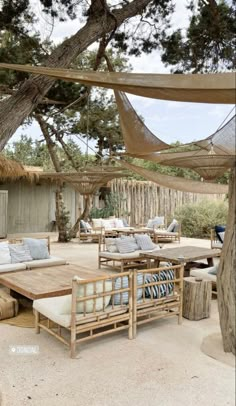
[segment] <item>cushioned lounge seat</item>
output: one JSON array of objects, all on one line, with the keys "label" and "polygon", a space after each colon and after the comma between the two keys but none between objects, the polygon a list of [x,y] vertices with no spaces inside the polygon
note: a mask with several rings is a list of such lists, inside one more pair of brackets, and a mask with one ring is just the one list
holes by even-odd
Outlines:
[{"label": "cushioned lounge seat", "polygon": [[[108,258],[116,260],[125,259],[135,259],[140,257],[140,254],[144,253],[144,251],[140,250],[135,251],[130,253],[120,254],[122,253],[112,253],[107,251],[103,251],[99,252],[99,256],[102,257]],[[153,252],[155,250],[145,250],[145,252]]]},{"label": "cushioned lounge seat", "polygon": [[[61,314],[65,301],[69,301],[72,295],[67,295],[65,296],[35,300],[33,303],[33,308],[57,324],[67,328],[71,326],[71,314]],[[85,318],[83,314],[79,313],[76,314],[76,324],[82,324],[90,322],[95,322],[95,321],[107,318],[111,312],[113,316],[122,314],[126,313],[127,309],[126,305],[120,306],[118,305],[112,308],[110,305],[105,308],[105,311],[96,312],[96,317],[93,313],[89,317],[87,313]]]},{"label": "cushioned lounge seat", "polygon": [[66,260],[58,257],[52,256],[51,255],[49,259],[34,260],[32,261],[25,262],[27,269],[39,268],[44,267],[48,267],[58,265],[64,265],[68,262]]},{"label": "cushioned lounge seat", "polygon": [[190,276],[192,276],[202,278],[206,280],[210,280],[211,281],[216,282],[216,275],[211,274],[208,272],[214,269],[214,267],[208,267],[210,268],[200,269],[192,269],[190,272]]},{"label": "cushioned lounge seat", "polygon": [[0,273],[10,272],[15,271],[19,271],[24,270],[26,269],[26,265],[23,263],[15,263],[13,264],[6,264],[0,265]]}]

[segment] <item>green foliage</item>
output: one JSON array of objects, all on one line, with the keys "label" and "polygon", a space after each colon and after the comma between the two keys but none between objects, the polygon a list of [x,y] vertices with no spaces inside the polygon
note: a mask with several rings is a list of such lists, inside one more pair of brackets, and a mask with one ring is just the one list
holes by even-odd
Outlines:
[{"label": "green foliage", "polygon": [[[20,162],[25,165],[42,167],[45,170],[54,170],[46,144],[42,142],[38,141],[33,141],[31,137],[27,137],[26,135],[21,135],[20,141],[15,141],[12,146],[8,146],[4,149],[4,153],[8,158],[16,160]],[[69,138],[66,144],[75,162],[78,167],[83,166],[85,162],[85,156],[82,155],[79,147],[73,140]],[[61,165],[63,171],[69,171],[73,169],[72,165],[65,155],[65,153],[61,147],[57,146],[57,152]],[[94,157],[89,155],[88,159],[90,162],[94,162]]]},{"label": "green foliage", "polygon": [[[125,199],[119,194],[113,193],[111,193],[105,196],[105,203],[104,208],[99,208],[93,207],[90,212],[89,217],[92,218],[108,218],[108,217],[116,215],[120,206],[120,202]],[[123,216],[128,213],[122,213],[122,217]]]},{"label": "green foliage", "polygon": [[208,239],[210,235],[210,231],[215,225],[220,224],[226,224],[227,219],[228,207],[227,202],[217,201],[204,200],[199,203],[191,204],[187,204],[183,206],[175,213],[175,217],[181,222],[182,235],[187,237],[200,238],[204,238]]},{"label": "green foliage", "polygon": [[196,10],[195,11],[196,0],[190,2],[189,8],[192,13],[189,26],[185,35],[180,29],[168,35],[164,35],[162,42],[163,50],[162,60],[165,64],[174,66],[173,70],[175,73],[186,72],[216,72],[222,70],[231,70],[235,68],[235,48],[236,44],[235,35],[236,30],[235,7],[235,1],[229,2],[225,0],[216,1],[214,0],[209,1],[201,0],[198,1]]}]

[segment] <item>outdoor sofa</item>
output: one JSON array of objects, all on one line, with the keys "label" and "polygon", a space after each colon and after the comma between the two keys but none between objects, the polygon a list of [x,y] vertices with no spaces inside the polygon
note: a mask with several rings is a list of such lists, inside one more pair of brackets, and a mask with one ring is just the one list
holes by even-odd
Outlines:
[{"label": "outdoor sofa", "polygon": [[166,227],[164,221],[164,217],[156,217],[156,218],[149,220],[146,226],[146,229],[153,229],[154,235],[154,241],[155,243],[162,242],[169,242],[176,241],[180,243],[181,233],[181,225],[177,220],[173,219],[171,223],[170,223],[168,227]]},{"label": "outdoor sofa", "polygon": [[[182,317],[183,266],[177,265],[156,269],[137,271],[129,271],[88,280],[83,280],[75,276],[72,281],[72,295],[35,300],[33,304],[36,334],[42,329],[51,334],[69,347],[71,357],[76,357],[76,344],[123,330],[128,330],[128,339],[136,338],[136,330],[139,325],[158,319],[177,315],[180,324]],[[69,336],[64,334],[65,331],[69,332]]]},{"label": "outdoor sofa", "polygon": [[34,269],[35,268],[48,267],[58,265],[63,265],[68,262],[64,259],[58,257],[50,255],[50,238],[48,235],[47,237],[33,238],[18,238],[12,239],[8,241],[0,242],[0,273],[14,272],[18,271]]},{"label": "outdoor sofa", "polygon": [[92,219],[91,222],[87,222],[81,219],[79,226],[78,237],[80,242],[85,241],[99,242],[99,237],[103,234],[107,236],[117,236],[117,230],[121,231],[124,230],[129,230],[134,229],[129,226],[125,219],[113,218],[101,219],[103,218]]},{"label": "outdoor sofa", "polygon": [[[121,238],[116,237],[108,238],[104,235],[102,235],[99,241],[98,260],[98,265],[99,269],[103,266],[107,266],[115,270],[118,270],[122,272],[126,269],[148,266],[148,259],[141,255],[144,253],[151,252],[161,248],[158,245],[154,244],[148,234],[134,234],[134,237],[121,236]],[[141,247],[137,241],[142,241],[143,239],[144,242]],[[120,250],[117,246],[118,242],[122,246]]]}]

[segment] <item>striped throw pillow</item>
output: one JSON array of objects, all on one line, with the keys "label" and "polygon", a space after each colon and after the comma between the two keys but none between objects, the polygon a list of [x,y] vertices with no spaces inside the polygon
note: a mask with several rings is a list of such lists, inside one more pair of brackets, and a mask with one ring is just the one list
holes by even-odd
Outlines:
[{"label": "striped throw pillow", "polygon": [[[123,293],[119,293],[114,295],[114,304],[117,305],[124,304],[128,304],[129,302],[129,292],[125,292]],[[127,276],[116,278],[114,290],[124,289],[128,287],[128,277]],[[137,276],[137,285],[141,285],[145,283],[145,278],[142,273],[138,273]],[[142,297],[142,288],[138,289],[137,290],[137,300],[141,299]]]},{"label": "striped throw pillow", "polygon": [[29,250],[28,246],[21,244],[9,244],[9,248],[11,259],[11,263],[18,263],[23,262],[32,261],[32,257]]},{"label": "striped throw pillow", "polygon": [[[160,298],[167,295],[171,294],[175,285],[171,282],[170,283],[151,286],[147,286],[145,289],[145,297],[149,298],[153,297],[154,298]],[[174,279],[174,271],[172,270],[167,270],[163,271],[159,272],[161,273],[151,275],[147,275],[146,278],[145,283],[149,283],[156,282],[171,280],[170,281]]]}]

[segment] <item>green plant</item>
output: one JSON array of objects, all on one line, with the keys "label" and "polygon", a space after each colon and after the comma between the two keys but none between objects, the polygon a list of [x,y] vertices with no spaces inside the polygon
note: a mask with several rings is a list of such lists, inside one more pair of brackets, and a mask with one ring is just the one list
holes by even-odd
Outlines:
[{"label": "green plant", "polygon": [[176,211],[175,216],[181,223],[182,235],[187,237],[200,238],[209,238],[211,228],[218,224],[226,224],[227,219],[228,207],[228,203],[224,201],[216,201],[204,200],[200,202],[193,204],[186,204]]},{"label": "green plant", "polygon": [[[105,203],[103,208],[99,208],[93,207],[90,212],[89,217],[92,218],[108,218],[108,217],[116,215],[119,211],[120,204],[121,200],[125,200],[118,194],[114,193],[110,193],[105,196]],[[123,216],[128,213],[122,213]]]}]

